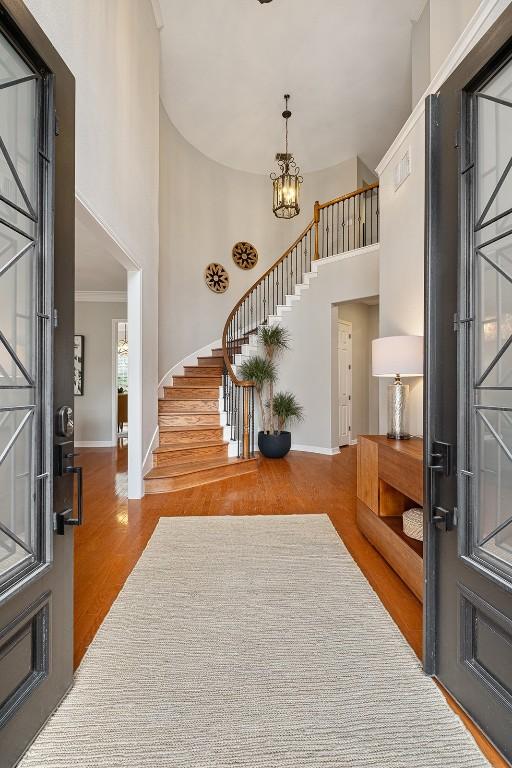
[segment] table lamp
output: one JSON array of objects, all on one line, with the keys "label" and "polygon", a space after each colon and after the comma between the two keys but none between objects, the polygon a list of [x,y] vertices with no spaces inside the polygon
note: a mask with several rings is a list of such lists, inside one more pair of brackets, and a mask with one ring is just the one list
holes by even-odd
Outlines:
[{"label": "table lamp", "polygon": [[388,438],[397,439],[410,439],[408,407],[409,385],[402,383],[401,377],[423,376],[423,336],[408,335],[406,336],[392,336],[378,338],[372,341],[372,374],[377,377],[394,377],[394,382],[388,386]]}]

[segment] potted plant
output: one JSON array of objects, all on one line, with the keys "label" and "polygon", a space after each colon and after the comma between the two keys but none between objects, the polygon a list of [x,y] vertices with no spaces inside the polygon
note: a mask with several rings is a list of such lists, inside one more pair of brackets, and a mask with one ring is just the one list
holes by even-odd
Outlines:
[{"label": "potted plant", "polygon": [[258,355],[244,361],[240,367],[240,374],[243,379],[253,381],[255,386],[260,414],[261,426],[258,436],[258,446],[261,453],[268,458],[282,458],[289,452],[291,445],[291,433],[284,428],[293,420],[303,420],[303,410],[292,393],[288,392],[274,394],[274,385],[277,378],[276,358],[285,350],[289,348],[289,335],[287,330],[279,325],[268,325],[259,327],[258,334],[259,341],[264,350],[264,356]]}]

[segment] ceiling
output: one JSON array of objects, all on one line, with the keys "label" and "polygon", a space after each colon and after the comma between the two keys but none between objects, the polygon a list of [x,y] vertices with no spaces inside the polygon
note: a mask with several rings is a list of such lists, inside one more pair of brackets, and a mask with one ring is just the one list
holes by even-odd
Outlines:
[{"label": "ceiling", "polygon": [[98,226],[94,227],[86,213],[77,201],[75,208],[76,212],[75,223],[75,291],[127,291],[127,275],[126,271],[113,254],[115,250],[115,246],[107,233]]},{"label": "ceiling", "polygon": [[426,0],[277,0],[263,5],[257,0],[160,0],[161,24],[161,98],[171,121],[187,140],[205,155],[229,167],[259,173],[272,171],[276,151],[284,151],[283,93],[291,94],[290,147],[303,171],[308,172],[332,166],[358,154],[372,169],[378,163],[409,114],[411,99],[410,60],[411,22],[417,19]]}]

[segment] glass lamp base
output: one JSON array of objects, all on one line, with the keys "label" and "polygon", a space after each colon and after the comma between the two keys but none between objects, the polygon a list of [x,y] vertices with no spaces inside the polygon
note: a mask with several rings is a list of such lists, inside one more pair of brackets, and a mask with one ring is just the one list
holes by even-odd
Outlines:
[{"label": "glass lamp base", "polygon": [[409,385],[403,383],[398,379],[393,384],[388,385],[388,424],[387,437],[391,439],[401,440],[410,439],[408,415],[408,407]]}]

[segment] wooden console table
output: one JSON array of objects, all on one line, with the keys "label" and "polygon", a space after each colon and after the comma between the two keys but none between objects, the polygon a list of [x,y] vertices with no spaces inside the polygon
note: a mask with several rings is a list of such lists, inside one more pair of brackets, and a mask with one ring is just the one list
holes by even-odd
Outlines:
[{"label": "wooden console table", "polygon": [[423,505],[423,441],[418,438],[402,441],[393,440],[381,435],[373,436],[360,436],[357,451],[357,511],[356,516],[358,527],[421,601],[423,594],[423,543],[404,535],[402,527],[402,513],[409,508]]}]

